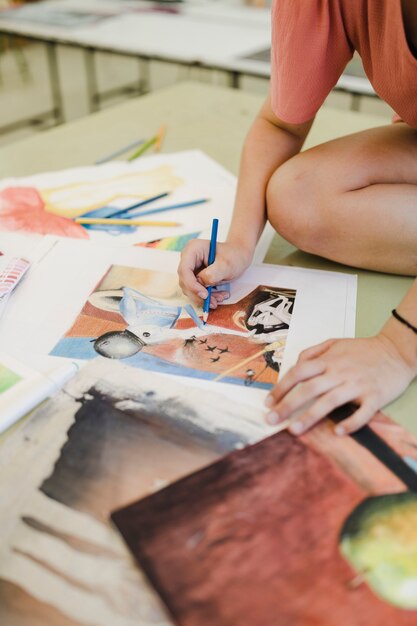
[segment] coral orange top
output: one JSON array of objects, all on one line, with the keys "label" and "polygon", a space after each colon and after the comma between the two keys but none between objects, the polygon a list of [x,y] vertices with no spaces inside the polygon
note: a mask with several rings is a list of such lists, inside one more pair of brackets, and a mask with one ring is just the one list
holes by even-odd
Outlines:
[{"label": "coral orange top", "polygon": [[313,118],[327,96],[336,83],[355,50],[360,54],[365,71],[377,94],[390,105],[403,121],[417,129],[417,59],[413,54],[407,41],[402,12],[401,0],[274,0],[272,11],[272,55],[271,88],[272,108],[277,116],[288,123],[301,123]]}]

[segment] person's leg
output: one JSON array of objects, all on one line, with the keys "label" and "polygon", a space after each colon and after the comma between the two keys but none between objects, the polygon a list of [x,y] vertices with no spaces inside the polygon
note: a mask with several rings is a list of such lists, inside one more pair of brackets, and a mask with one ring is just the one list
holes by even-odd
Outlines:
[{"label": "person's leg", "polygon": [[302,250],[346,264],[374,270],[415,276],[417,272],[417,132],[402,122],[390,126],[373,129],[331,141],[301,153],[283,164],[271,178],[267,190],[267,209],[269,221],[282,236]]}]

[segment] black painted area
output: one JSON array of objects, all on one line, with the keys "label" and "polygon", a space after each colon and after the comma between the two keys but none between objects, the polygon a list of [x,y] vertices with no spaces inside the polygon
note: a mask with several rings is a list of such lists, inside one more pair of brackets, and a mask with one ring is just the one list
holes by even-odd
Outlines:
[{"label": "black painted area", "polygon": [[[417,492],[417,474],[402,458],[398,453],[394,450],[377,434],[368,426],[364,427],[350,435],[356,442],[365,448],[371,453],[395,475],[399,478],[410,491]],[[333,412],[330,417],[333,421],[337,423],[347,418],[357,409],[357,405],[351,403],[341,407]]]}]

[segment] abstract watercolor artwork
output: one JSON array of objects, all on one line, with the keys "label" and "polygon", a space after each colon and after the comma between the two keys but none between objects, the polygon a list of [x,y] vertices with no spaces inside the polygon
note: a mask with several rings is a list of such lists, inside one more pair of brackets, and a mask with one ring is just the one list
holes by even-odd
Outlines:
[{"label": "abstract watercolor artwork", "polygon": [[198,231],[192,233],[188,233],[184,235],[180,235],[175,237],[168,237],[151,241],[136,244],[134,244],[138,246],[145,247],[162,250],[167,250],[181,252],[185,246],[188,242],[196,238],[200,237],[201,233]]},{"label": "abstract watercolor artwork", "polygon": [[167,273],[113,265],[90,296],[71,328],[50,353],[55,356],[88,359],[98,355],[114,359],[125,359],[129,365],[154,371],[266,389],[271,387],[278,379],[296,296],[295,290],[263,285],[247,287],[247,293],[231,304],[224,304],[210,314],[208,325],[204,326],[191,305],[180,294],[176,276]]},{"label": "abstract watercolor artwork", "polygon": [[[388,623],[409,626],[416,623],[417,527],[417,495],[404,491],[405,485],[382,465],[382,461],[351,438],[338,439],[330,432],[328,424],[323,424],[299,440],[282,431],[242,451],[238,451],[152,495],[114,513],[112,517],[132,552],[165,603],[177,626],[239,626],[244,623],[253,626],[309,626],[313,624],[351,626],[384,626]],[[375,431],[383,435],[382,446],[388,441],[399,464],[404,464],[398,446],[416,456],[416,438],[380,415],[375,420]],[[360,460],[367,456],[367,472],[361,471]],[[358,574],[357,561],[362,557],[365,566]],[[400,596],[406,596],[409,604],[399,603]],[[325,453],[334,443],[336,448],[331,455]],[[349,536],[351,559],[346,558]],[[383,516],[375,517],[382,508]]]},{"label": "abstract watercolor artwork", "polygon": [[103,626],[168,626],[171,622],[139,570],[135,566],[118,534],[109,522],[110,511],[146,495],[218,459],[228,452],[259,440],[271,430],[262,420],[262,412],[201,389],[191,389],[169,379],[163,383],[154,374],[129,368],[120,363],[102,360],[91,363],[67,385],[66,390],[42,407],[8,439],[7,453],[0,461],[0,623],[24,626],[90,625]]},{"label": "abstract watercolor artwork", "polygon": [[[165,155],[154,155],[131,162],[117,162],[101,165],[40,174],[25,178],[7,179],[0,181],[0,230],[35,233],[40,235],[49,234],[67,237],[133,245],[149,242],[150,246],[168,250],[177,250],[182,248],[188,240],[199,233],[208,234],[213,217],[219,217],[221,222],[220,238],[226,236],[232,213],[235,190],[235,178],[222,167],[200,151],[186,151]],[[130,216],[140,218],[142,212],[150,208],[161,208],[206,198],[207,202],[198,205],[170,210],[143,218],[144,222],[150,220],[176,222],[177,226],[159,226],[143,227],[125,226],[81,225],[74,220],[78,217],[87,216],[99,209],[106,209],[106,215],[120,211],[143,201],[163,194],[167,195],[145,206],[137,209]]]}]

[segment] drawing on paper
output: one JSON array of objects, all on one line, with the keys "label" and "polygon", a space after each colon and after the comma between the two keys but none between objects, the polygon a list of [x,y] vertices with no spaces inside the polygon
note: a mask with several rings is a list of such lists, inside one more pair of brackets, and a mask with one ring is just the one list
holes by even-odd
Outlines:
[{"label": "drawing on paper", "polygon": [[52,355],[83,359],[94,358],[98,354],[106,358],[125,359],[130,365],[154,371],[250,386],[267,389],[277,382],[283,357],[296,295],[294,290],[263,286],[248,286],[247,293],[237,302],[220,306],[210,314],[209,324],[203,328],[201,318],[180,292],[176,276],[162,272],[113,265],[89,298],[66,336],[52,350]]},{"label": "drawing on paper", "polygon": [[16,373],[4,365],[0,363],[0,394],[1,394],[7,391],[11,388],[21,380],[22,380],[21,376]]}]

